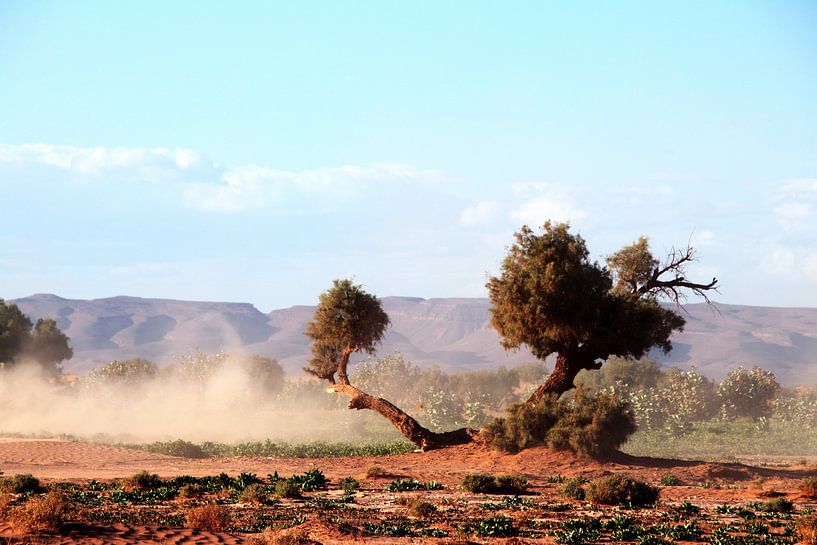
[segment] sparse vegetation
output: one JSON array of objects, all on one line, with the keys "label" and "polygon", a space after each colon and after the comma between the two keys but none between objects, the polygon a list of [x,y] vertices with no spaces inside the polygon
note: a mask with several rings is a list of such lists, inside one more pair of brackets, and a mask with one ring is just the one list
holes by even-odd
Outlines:
[{"label": "sparse vegetation", "polygon": [[809,499],[817,500],[817,477],[809,477],[802,481],[799,488],[803,496]]},{"label": "sparse vegetation", "polygon": [[527,487],[527,482],[524,478],[517,476],[494,476],[487,474],[470,474],[463,477],[461,484],[462,488],[470,492],[477,493],[514,494],[524,493]]},{"label": "sparse vegetation", "polygon": [[560,495],[566,499],[583,500],[585,499],[585,492],[584,485],[586,481],[578,477],[565,480],[564,484],[560,490]]},{"label": "sparse vegetation", "polygon": [[43,495],[33,497],[23,504],[10,509],[8,517],[11,524],[15,531],[22,534],[28,534],[34,532],[55,532],[60,530],[67,521],[72,511],[72,506],[62,491],[53,490]]},{"label": "sparse vegetation", "polygon": [[36,493],[40,492],[42,488],[39,479],[30,474],[18,474],[11,477],[0,478],[0,491],[4,492],[17,494]]},{"label": "sparse vegetation", "polygon": [[223,531],[230,525],[231,521],[230,512],[225,506],[216,504],[209,504],[190,508],[186,515],[185,522],[186,527],[196,529],[216,532]]},{"label": "sparse vegetation", "polygon": [[797,521],[797,529],[800,535],[803,545],[817,545],[817,515],[812,514],[810,515],[801,516]]}]

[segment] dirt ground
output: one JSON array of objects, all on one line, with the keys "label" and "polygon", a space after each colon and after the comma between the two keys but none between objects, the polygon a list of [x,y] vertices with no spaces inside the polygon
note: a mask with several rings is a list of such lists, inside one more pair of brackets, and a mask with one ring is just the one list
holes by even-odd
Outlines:
[{"label": "dirt ground", "polygon": [[[793,500],[797,510],[814,509],[817,505],[800,494],[798,487],[804,477],[817,476],[817,466],[808,458],[784,467],[639,458],[623,455],[605,463],[580,459],[538,447],[515,455],[500,454],[476,445],[392,456],[303,459],[241,457],[192,460],[103,445],[69,441],[2,438],[0,442],[0,468],[6,476],[31,473],[47,484],[56,482],[87,483],[92,480],[111,481],[145,470],[166,478],[187,475],[198,477],[227,473],[232,476],[242,473],[292,475],[318,468],[333,484],[350,475],[360,481],[361,487],[348,525],[340,515],[324,516],[319,509],[310,510],[308,500],[283,500],[267,508],[278,520],[295,519],[312,540],[321,543],[342,543],[354,540],[381,543],[480,543],[490,541],[521,543],[555,543],[552,530],[564,519],[579,517],[606,517],[616,513],[559,497],[559,476],[591,479],[617,472],[656,485],[663,476],[676,476],[683,485],[662,488],[659,509],[638,514],[652,520],[661,520],[678,504],[688,501],[708,513],[723,504],[739,506],[777,496]],[[79,520],[57,535],[16,536],[7,522],[0,522],[0,543],[97,544],[155,543],[172,544],[250,543],[254,536],[247,533],[215,533],[177,527],[142,525],[126,521],[102,525],[87,524]],[[398,499],[401,493],[385,492],[384,485],[398,478],[435,481],[445,486],[445,490],[412,492],[438,507],[438,512],[427,521],[447,530],[447,537],[393,537],[374,535],[366,536],[353,521],[412,520]],[[524,506],[501,505],[503,497],[468,493],[459,487],[464,474],[520,475],[530,483]],[[526,530],[511,538],[478,537],[456,529],[464,522],[499,513]],[[330,488],[321,495],[323,501],[339,497],[341,491]],[[374,466],[382,468],[382,477],[367,477],[367,471]],[[173,508],[181,509],[178,499]]]}]

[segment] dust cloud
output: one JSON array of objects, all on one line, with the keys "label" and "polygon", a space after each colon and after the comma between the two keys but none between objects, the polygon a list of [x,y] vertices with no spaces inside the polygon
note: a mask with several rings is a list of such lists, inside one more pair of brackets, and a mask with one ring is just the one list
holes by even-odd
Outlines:
[{"label": "dust cloud", "polygon": [[284,380],[283,375],[272,385],[262,380],[247,366],[228,364],[216,366],[203,376],[191,377],[174,364],[160,370],[155,376],[132,382],[94,381],[82,376],[71,385],[44,375],[36,365],[22,365],[0,372],[0,433],[45,436],[67,435],[96,441],[137,443],[181,439],[194,442],[210,441],[230,443],[263,440],[287,441],[385,439],[395,439],[394,432],[380,426],[367,414],[345,409],[345,398],[326,391],[325,385],[312,380]]}]

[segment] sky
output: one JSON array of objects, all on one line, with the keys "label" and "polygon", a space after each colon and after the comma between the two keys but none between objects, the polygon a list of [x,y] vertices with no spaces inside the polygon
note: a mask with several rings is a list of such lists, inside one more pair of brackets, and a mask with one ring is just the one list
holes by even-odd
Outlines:
[{"label": "sky", "polygon": [[699,259],[688,271],[695,280],[720,279],[719,302],[750,305],[817,307],[817,3],[811,1],[567,2],[422,1],[418,2],[48,2],[7,0],[0,3],[0,200],[4,224],[0,232],[0,297],[8,299],[50,292],[70,299],[121,296],[251,302],[262,310],[314,303],[334,278],[351,277],[379,296],[484,297],[487,275],[495,274],[517,228],[564,220],[585,239],[593,258],[599,260],[644,234],[657,257],[692,242]]}]

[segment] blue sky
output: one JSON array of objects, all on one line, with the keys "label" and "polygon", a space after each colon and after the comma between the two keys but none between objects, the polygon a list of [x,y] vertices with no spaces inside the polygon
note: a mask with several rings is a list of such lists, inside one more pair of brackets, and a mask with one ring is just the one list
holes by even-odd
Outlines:
[{"label": "blue sky", "polygon": [[702,280],[717,274],[723,287],[717,301],[756,305],[817,306],[817,32],[816,2],[231,2],[7,2],[0,3],[0,195],[6,227],[0,231],[0,296],[10,299],[41,291],[79,298],[125,295],[252,302],[264,310],[296,304],[313,304],[332,279],[352,275],[377,295],[484,296],[486,274],[495,272],[515,229],[550,219],[570,221],[599,259],[642,234],[650,237],[656,255],[692,239],[701,260],[691,270]]}]

